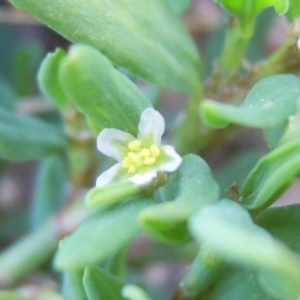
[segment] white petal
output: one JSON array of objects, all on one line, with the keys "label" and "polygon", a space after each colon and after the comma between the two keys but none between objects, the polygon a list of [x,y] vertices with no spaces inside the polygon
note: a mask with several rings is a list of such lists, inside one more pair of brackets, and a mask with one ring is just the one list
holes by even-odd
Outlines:
[{"label": "white petal", "polygon": [[135,139],[132,135],[126,132],[117,129],[111,128],[107,128],[103,130],[102,130],[97,139],[97,146],[98,150],[107,156],[112,157],[119,161],[121,161],[124,157],[126,155],[128,143],[133,140]]},{"label": "white petal", "polygon": [[157,172],[156,168],[152,168],[154,169],[147,170],[147,172],[143,173],[137,173],[137,174],[130,177],[129,180],[131,182],[135,185],[138,186],[142,186],[151,182],[153,178],[154,178],[157,176]]},{"label": "white petal", "polygon": [[158,171],[171,172],[175,171],[180,165],[182,161],[182,157],[175,151],[174,147],[166,145],[161,147],[166,157],[166,158],[157,168]]},{"label": "white petal", "polygon": [[114,165],[106,171],[101,174],[97,179],[96,182],[96,186],[98,187],[102,187],[107,185],[113,181],[114,179],[118,177],[119,172],[122,168],[121,163],[118,163]]},{"label": "white petal", "polygon": [[146,108],[141,115],[141,116],[138,128],[139,130],[138,139],[143,140],[148,139],[146,138],[151,138],[151,142],[157,145],[161,144],[161,138],[163,133],[165,129],[165,123],[163,118],[161,114],[157,111],[152,108]]},{"label": "white petal", "polygon": [[300,37],[298,37],[297,42],[297,46],[300,51]]}]

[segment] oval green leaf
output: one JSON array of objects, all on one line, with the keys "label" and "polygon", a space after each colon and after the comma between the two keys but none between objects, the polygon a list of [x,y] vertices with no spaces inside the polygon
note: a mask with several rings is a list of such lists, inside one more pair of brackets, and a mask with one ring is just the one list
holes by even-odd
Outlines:
[{"label": "oval green leaf", "polygon": [[219,187],[215,180],[209,167],[203,159],[198,156],[190,154],[185,156],[181,165],[176,172],[169,175],[167,183],[161,190],[161,194],[164,201],[163,203],[150,206],[142,211],[139,216],[139,221],[143,229],[156,240],[169,244],[180,244],[187,241],[190,236],[186,224],[187,220],[191,214],[205,204],[217,201],[220,193]]},{"label": "oval green leaf", "polygon": [[198,85],[200,65],[198,51],[174,14],[170,12],[165,2],[160,0],[133,0],[129,1],[125,0],[106,1],[102,0],[92,2],[67,0],[62,3],[60,0],[10,0],[17,8],[27,11],[39,20],[73,42],[91,45],[99,50],[111,60],[115,65],[124,67],[133,73],[151,82],[178,90],[189,91]]},{"label": "oval green leaf", "polygon": [[135,197],[128,201],[114,205],[100,207],[85,220],[75,231],[72,235],[63,240],[55,257],[55,268],[62,270],[74,270],[83,268],[88,265],[93,265],[108,259],[115,254],[137,236],[140,230],[137,220],[138,213],[151,203],[151,199],[143,199]]},{"label": "oval green leaf", "polygon": [[300,166],[300,140],[299,138],[286,143],[279,146],[259,160],[258,162],[249,174],[245,180],[240,193],[242,203],[247,209],[258,212],[269,205],[277,199],[279,195],[283,193],[292,183],[293,178],[299,174]]},{"label": "oval green leaf", "polygon": [[83,282],[86,292],[88,296],[88,300],[122,300],[121,291],[124,284],[116,277],[108,272],[98,267],[86,267],[84,273]]},{"label": "oval green leaf", "polygon": [[266,129],[275,129],[284,127],[287,123],[289,116],[295,114],[297,110],[297,103],[300,92],[300,78],[292,75],[274,75],[260,81],[253,87],[243,102],[240,106],[236,106],[229,104],[224,104],[209,100],[204,101],[201,107],[201,114],[202,112],[204,122],[209,126],[217,128],[225,127],[230,123],[257,128]]},{"label": "oval green leaf", "polygon": [[98,51],[90,47],[81,45],[76,45],[71,48],[67,56],[60,65],[60,81],[65,92],[80,112],[82,112],[89,120],[98,125],[99,129],[112,127],[129,132],[135,136],[137,133],[138,123],[142,112],[145,108],[153,106],[136,86],[128,79],[114,68],[110,61]]},{"label": "oval green leaf", "polygon": [[275,296],[281,299],[296,299],[300,294],[300,257],[270,236],[266,231],[254,224],[249,214],[242,206],[237,203],[224,199],[217,203],[207,205],[198,211],[191,219],[189,224],[191,232],[200,246],[210,250],[213,253],[231,263],[257,269],[259,276],[259,282],[266,292],[271,296]]}]

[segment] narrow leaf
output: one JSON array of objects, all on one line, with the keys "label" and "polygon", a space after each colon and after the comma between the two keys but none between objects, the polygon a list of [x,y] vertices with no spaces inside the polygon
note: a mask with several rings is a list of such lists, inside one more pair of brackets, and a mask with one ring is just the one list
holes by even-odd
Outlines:
[{"label": "narrow leaf", "polygon": [[73,234],[62,241],[55,258],[55,268],[62,270],[74,270],[83,268],[88,265],[92,265],[101,262],[110,258],[137,236],[140,231],[137,221],[137,216],[139,212],[151,203],[151,199],[142,199],[137,197],[119,204],[100,207],[93,213],[77,228]]},{"label": "narrow leaf", "polygon": [[174,14],[170,12],[165,2],[160,0],[133,0],[129,2],[125,0],[107,1],[103,0],[87,2],[83,0],[76,1],[70,0],[61,1],[57,0],[9,0],[15,6],[28,12],[45,24],[73,42],[88,44],[99,50],[105,55],[116,65],[121,66],[149,81],[178,90],[189,91],[198,85],[199,71],[199,58],[196,48]]},{"label": "narrow leaf", "polygon": [[8,112],[0,108],[0,156],[6,159],[19,160],[28,160],[39,159],[65,149],[67,145],[66,137],[64,135],[59,129],[32,117],[19,115]]},{"label": "narrow leaf", "polygon": [[122,300],[121,294],[121,290],[123,286],[123,284],[118,278],[98,267],[87,267],[85,269],[83,281],[86,292],[88,296],[88,300]]},{"label": "narrow leaf", "polygon": [[292,184],[293,178],[299,174],[300,166],[300,138],[280,145],[268,154],[261,158],[249,174],[244,182],[240,193],[242,203],[248,210],[257,210],[259,211],[273,202]]}]

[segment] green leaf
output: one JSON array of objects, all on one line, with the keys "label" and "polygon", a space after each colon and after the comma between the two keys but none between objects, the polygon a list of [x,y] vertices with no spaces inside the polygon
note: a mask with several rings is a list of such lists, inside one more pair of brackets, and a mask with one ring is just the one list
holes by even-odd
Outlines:
[{"label": "green leaf", "polygon": [[88,300],[83,284],[83,271],[79,270],[81,271],[73,272],[68,272],[64,273],[63,280],[63,294],[65,298],[65,299],[80,300]]},{"label": "green leaf", "polygon": [[137,236],[140,231],[137,221],[137,216],[139,212],[151,203],[150,199],[136,197],[122,203],[114,205],[100,207],[93,213],[77,228],[73,234],[62,241],[55,258],[55,268],[62,270],[73,270],[80,269],[86,266],[101,262],[110,258]]},{"label": "green leaf", "polygon": [[219,277],[214,282],[205,295],[203,295],[203,299],[231,300],[241,300],[239,299],[248,300],[274,300],[274,298],[268,297],[265,292],[261,288],[257,279],[255,276],[255,272],[247,270],[242,270],[239,268],[230,268],[228,267],[221,271],[220,272]]},{"label": "green leaf", "polygon": [[261,226],[268,230],[272,235],[288,245],[292,249],[300,254],[300,204],[281,207],[273,208],[267,210],[260,214],[257,223]]},{"label": "green leaf", "polygon": [[73,42],[91,45],[99,50],[111,60],[114,65],[121,66],[133,73],[151,82],[178,90],[189,91],[198,86],[200,63],[196,48],[178,20],[170,11],[165,2],[160,0],[146,0],[142,2],[135,0],[129,2],[125,0],[107,1],[101,0],[88,3],[84,0],[75,1],[69,0],[62,2],[58,0],[9,0],[15,6],[28,12],[45,24]]},{"label": "green leaf", "polygon": [[265,207],[269,205],[276,200],[281,193],[282,193],[291,185],[293,178],[299,174],[300,166],[300,139],[298,139],[285,143],[279,146],[259,160],[247,177],[240,192],[241,199],[242,203],[247,209],[260,211]]},{"label": "green leaf", "polygon": [[289,8],[285,15],[287,19],[290,23],[295,22],[300,16],[300,10],[299,1],[297,0],[291,0],[289,1],[290,3]]},{"label": "green leaf", "polygon": [[191,3],[191,0],[165,0],[166,2],[174,13],[177,15],[179,15],[183,13],[187,10]]},{"label": "green leaf", "polygon": [[30,160],[39,159],[65,149],[67,145],[67,141],[65,136],[59,129],[32,117],[14,114],[6,111],[0,108],[0,155],[2,158],[14,160]]},{"label": "green leaf", "polygon": [[122,300],[121,294],[121,290],[124,284],[116,277],[102,269],[98,267],[86,267],[85,270],[83,280],[84,286],[89,300]]},{"label": "green leaf", "polygon": [[240,18],[244,18],[248,16],[250,16],[253,18],[261,11],[267,7],[272,6],[273,6],[278,14],[283,14],[287,12],[289,5],[289,1],[287,0],[212,0],[216,3],[220,4],[227,10],[235,15]]},{"label": "green leaf", "polygon": [[187,241],[189,237],[188,230],[186,224],[187,220],[192,213],[204,205],[204,204],[217,201],[219,194],[219,187],[214,179],[210,169],[203,159],[195,155],[190,154],[184,157],[181,165],[176,172],[171,174],[168,179],[166,186],[161,189],[162,196],[164,201],[163,203],[153,205],[143,210],[139,216],[139,221],[143,229],[156,240],[170,244],[179,244]]},{"label": "green leaf", "polygon": [[219,184],[221,188],[221,192],[225,193],[230,186],[235,183],[237,187],[240,187],[251,170],[255,165],[259,159],[263,156],[263,150],[256,148],[249,149],[236,153],[232,154],[224,163],[217,167],[214,173],[216,178],[216,180]]},{"label": "green leaf", "polygon": [[89,120],[98,125],[100,129],[112,127],[135,134],[136,136],[138,124],[142,111],[146,108],[151,106],[150,102],[146,98],[134,84],[123,75],[115,69],[108,59],[96,50],[87,46],[78,45],[71,47],[68,55],[61,64],[60,69],[60,80],[64,90],[74,104]]},{"label": "green leaf", "polygon": [[33,201],[31,207],[31,224],[34,229],[42,225],[58,208],[62,203],[65,195],[66,189],[67,175],[67,169],[65,161],[61,157],[57,156],[52,156],[41,162],[37,175],[34,192],[33,193]]},{"label": "green leaf", "polygon": [[[207,100],[202,103],[201,109],[201,113],[203,117],[203,121],[209,126],[217,128],[221,128],[226,126],[230,123],[234,123],[239,125],[263,129],[267,135],[273,135],[274,131],[283,130],[287,124],[289,116],[295,114],[297,110],[297,102],[300,91],[300,78],[292,75],[274,75],[260,81],[253,87],[243,102],[240,106],[215,102],[216,101]],[[279,138],[276,133],[273,143],[277,141]]]},{"label": "green leaf", "polygon": [[297,108],[297,101],[300,91],[300,80],[298,77],[291,75],[274,75],[260,81],[253,87],[243,102],[240,106],[236,106],[229,104],[224,104],[209,100],[204,101],[202,105],[201,110],[205,122],[208,126],[219,128],[224,127],[231,123],[257,128],[268,129],[277,128],[285,125],[289,116],[295,113]]},{"label": "green leaf", "polygon": [[59,67],[61,62],[66,55],[62,49],[58,49],[53,53],[48,54],[41,64],[38,74],[38,80],[39,86],[44,95],[49,99],[47,100],[53,101],[60,109],[64,109],[67,104],[67,97],[65,94],[59,81],[58,72],[59,74]]},{"label": "green leaf", "polygon": [[271,296],[275,296],[281,299],[296,299],[300,294],[300,289],[299,285],[300,277],[300,257],[285,247],[285,246],[274,239],[264,230],[253,223],[249,213],[238,203],[227,200],[221,200],[220,202],[206,205],[193,216],[190,221],[190,229],[196,240],[202,248],[209,250],[214,254],[232,263],[256,269],[259,276],[259,282],[266,292]]}]

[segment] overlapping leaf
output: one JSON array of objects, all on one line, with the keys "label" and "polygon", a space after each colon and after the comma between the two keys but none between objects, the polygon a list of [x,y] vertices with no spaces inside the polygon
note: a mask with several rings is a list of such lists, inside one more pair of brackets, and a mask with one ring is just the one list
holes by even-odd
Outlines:
[{"label": "overlapping leaf", "polygon": [[287,0],[214,0],[215,3],[219,3],[220,4],[226,9],[235,15],[240,18],[244,18],[249,16],[254,17],[261,11],[267,7],[272,6],[273,6],[278,14],[284,14],[288,9],[289,5],[289,1]]},{"label": "overlapping leaf", "polygon": [[245,210],[237,203],[224,199],[217,203],[207,205],[197,212],[190,220],[190,229],[197,242],[205,249],[210,250],[213,254],[230,262],[235,264],[257,269],[259,283],[270,296],[282,299],[297,299],[300,294],[299,279],[300,281],[300,257],[275,240],[264,230],[253,223],[249,213]]},{"label": "overlapping leaf", "polygon": [[62,3],[58,0],[10,0],[16,7],[25,10],[42,22],[73,42],[88,44],[98,49],[103,53],[116,65],[124,67],[133,73],[152,82],[178,90],[189,91],[198,85],[199,71],[199,58],[195,47],[174,14],[170,12],[168,7],[164,1],[156,0],[146,0],[142,2],[138,0],[129,1],[124,0],[110,1],[81,1],[66,0]]},{"label": "overlapping leaf", "polygon": [[108,59],[96,50],[90,47],[78,45],[71,48],[68,55],[60,62],[59,71],[59,75],[60,83],[64,92],[77,108],[81,112],[100,129],[112,127],[137,135],[137,127],[141,113],[146,108],[151,106],[151,104],[138,88],[128,79],[114,68]]},{"label": "overlapping leaf", "polygon": [[300,168],[300,138],[284,143],[276,148],[268,154],[261,158],[249,174],[246,179],[242,187],[240,194],[242,198],[242,203],[248,210],[261,210],[272,203],[283,192],[291,185],[293,178],[299,174]]},{"label": "overlapping leaf", "polygon": [[251,90],[241,105],[237,106],[229,104],[220,103],[209,100],[204,101],[201,107],[201,112],[205,123],[210,126],[218,128],[225,127],[230,123],[234,123],[240,125],[263,129],[268,136],[275,135],[272,141],[273,145],[278,139],[280,134],[284,129],[287,124],[289,116],[295,114],[297,110],[297,103],[300,93],[300,79],[292,75],[275,75],[259,81]]},{"label": "overlapping leaf", "polygon": [[137,220],[138,213],[152,202],[150,199],[142,199],[137,197],[120,204],[100,207],[93,213],[77,228],[73,234],[62,241],[55,258],[55,265],[57,269],[64,270],[72,270],[81,269],[86,266],[95,264],[106,260],[115,254],[137,236],[140,231]]},{"label": "overlapping leaf", "polygon": [[186,225],[187,220],[190,215],[205,204],[217,201],[219,194],[219,187],[214,179],[210,169],[203,159],[195,155],[186,155],[181,165],[177,171],[169,176],[167,183],[161,190],[161,192],[164,202],[147,208],[142,211],[139,216],[139,220],[142,227],[145,231],[156,239],[165,243],[176,244],[184,242],[189,238],[189,234]]}]

